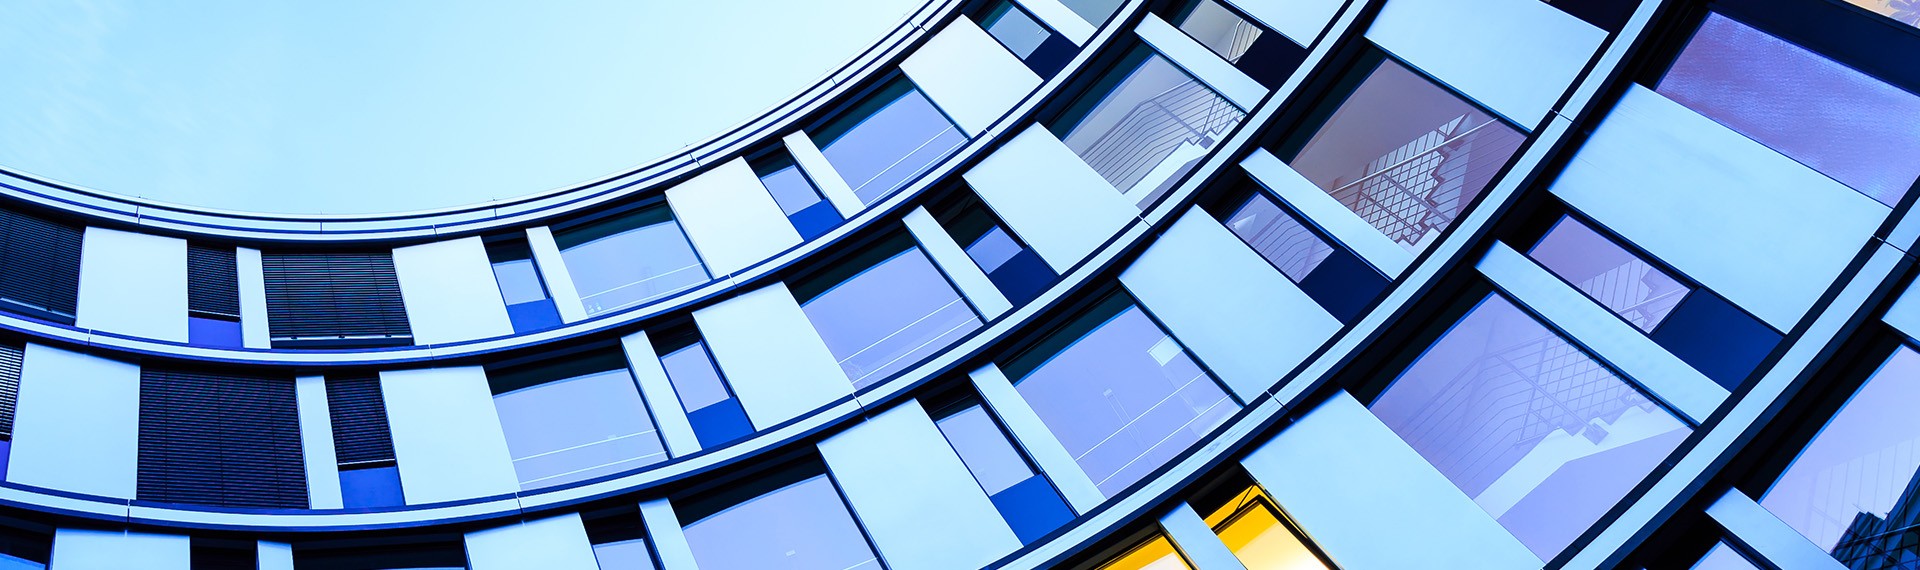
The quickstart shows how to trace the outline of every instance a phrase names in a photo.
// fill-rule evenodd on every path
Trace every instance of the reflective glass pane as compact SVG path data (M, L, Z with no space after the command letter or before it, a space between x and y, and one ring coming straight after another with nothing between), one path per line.
M1060 0L1063 4L1087 21L1097 27L1103 25L1107 19L1115 13L1123 2L1123 0Z
M1216 511L1204 515L1203 519L1248 570L1305 570L1328 568L1280 518L1269 496L1257 486L1246 489Z
M806 302L802 308L857 389L862 388L901 370L981 326L978 316L918 247L910 247Z
M35 562L12 556L0 554L0 570L44 570L48 567L46 564Z
M1035 52L1052 33L1008 0L1003 0L980 22L983 28L1018 58L1024 60Z
M823 200L818 191L812 183L790 158L782 154L778 159L763 165L756 165L760 180L786 215L796 214Z
M872 204L906 185L968 141L933 104L907 81L897 78L893 83L873 94L872 99L850 111L852 116L844 117L814 136L823 154L863 203Z
M987 494L993 495L1023 481L1034 474L1019 452L981 405L974 405L939 420L935 423Z
M492 264L493 271L506 304L512 305L547 299L547 293L531 258Z
M1179 345L1139 309L1129 304L1017 381L1015 387L1101 490L1112 497L1194 444L1231 416L1239 406ZM1094 312L1081 319L1105 317Z
M603 544L596 544L592 546L599 570L656 570L644 538Z
M1920 402L1920 354L1908 346L1898 349L1841 407L1758 502L1768 510L1849 567L1882 568L1904 567L1920 561L1920 548L1909 531L1920 523L1920 484L1915 481L1920 462L1920 414L1913 413L1914 402Z
M1315 234L1298 220L1265 195L1256 193L1227 219L1226 224L1231 231L1296 283L1302 282L1318 265L1334 252L1334 248Z
M636 468L666 459L666 453L632 377L624 368L554 381L495 395L495 405L523 488L534 488L567 483Z
M1707 554L1689 568L1692 570L1760 570L1760 568L1733 548L1724 542L1720 542L1710 549Z
M662 357L661 362L685 410L692 411L732 398L702 342L696 341L691 345Z
M1569 282L1595 300L1643 331L1651 332L1692 289L1581 222L1570 217L1563 217L1527 254L1548 270Z
M977 240L966 246L965 250L982 270L989 273L994 271L1007 261L1024 250L1002 227L996 226L990 228Z
M1896 205L1920 174L1920 136L1920 97L1788 42L1717 14L1710 14L1660 82L1656 91L1691 109L1890 206Z
M1152 539L1099 566L1096 570L1191 570L1192 568L1175 549L1170 540L1163 535L1155 535Z
M759 496L687 525L684 532L698 566L704 570L760 570L774 568L800 570L878 570L879 563L831 481L822 473Z
M1228 61L1237 63L1263 32L1260 28L1214 0L1196 0L1178 20L1177 26L1191 37Z
M1645 478L1691 431L1689 427L1571 344L1498 295L1491 295L1468 313L1413 362L1369 407L1380 419L1543 560L1553 558Z
M592 314L639 304L704 283L709 276L684 233L664 208L657 208L557 234L563 257L587 313Z
M1051 131L1117 189L1137 203L1152 197L1187 169L1244 116L1236 106L1164 58L1142 47L1106 74L1053 125Z
M1331 114L1288 164L1408 251L1419 253L1466 210L1523 142L1525 136L1479 108L1389 58L1381 62Z

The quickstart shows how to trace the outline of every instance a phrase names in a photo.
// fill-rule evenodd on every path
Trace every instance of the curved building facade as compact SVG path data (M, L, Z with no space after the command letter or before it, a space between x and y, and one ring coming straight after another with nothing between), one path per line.
M1910 212L1920 171L1920 30L1910 5L1864 0L933 0L840 70L768 113L667 159L574 189L471 207L375 216L287 216L201 210L116 196L0 171L0 567L83 569L848 569L1911 568L1920 558L1919 300L1909 298L1920 219Z

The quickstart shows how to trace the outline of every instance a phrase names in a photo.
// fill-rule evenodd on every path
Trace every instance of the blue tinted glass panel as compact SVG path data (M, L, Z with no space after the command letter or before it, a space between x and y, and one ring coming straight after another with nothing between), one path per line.
M993 495L1013 486L1035 474L1025 460L982 406L974 405L939 420L935 423L987 494Z
M48 567L44 564L23 559L8 555L0 554L0 570L44 570Z
M967 139L925 96L902 80L896 80L901 88L882 89L874 96L892 99L828 142L821 143L821 151L864 204L871 204L901 188L966 143Z
M1029 544L1047 535L1073 519L1074 514L1057 492L1043 476L1035 475L991 496L990 500L1023 544Z
M511 305L548 299L548 295L540 276L531 258L493 263L492 268L506 304Z
M634 539L625 541L601 544L596 544L592 546L599 570L656 570L645 539Z
M1024 60L1036 52L1052 33L1008 0L1003 0L982 19L981 26L993 37L1020 59Z
M555 327L564 324L553 301L549 299L543 299L508 306L507 310L510 320L516 333L527 333Z
M1710 14L1659 84L1657 92L1889 206L1896 205L1920 173L1920 133L1920 97L1907 92L1786 41L1717 14Z
M697 342L662 357L661 362L684 408L688 410L696 410L733 397L721 378L702 342Z
M1198 0L1189 5L1185 13L1174 22L1179 29L1229 62L1238 63L1264 31L1259 26L1247 21L1236 13L1213 0Z
M696 434L696 438L703 448L712 448L727 444L752 434L754 429L749 419L736 399L728 399L688 412L688 419Z
M1128 306L1015 382L1019 392L1102 491L1112 497L1190 447L1236 412L1238 404L1169 336L1136 307Z
M998 225L990 228L977 240L966 246L965 251L983 271L991 273L1025 249Z
M856 388L863 388L903 369L982 326L978 317L918 247L910 247L810 300L802 308Z
M770 172L760 175L760 180L786 215L793 215L824 201L812 182L788 158Z
M1892 568L1900 565L1881 565L1885 559L1872 556L1877 551L1902 561L1920 558L1920 549L1903 530L1915 525L1920 514L1920 490L1915 489L1916 473L1920 471L1920 414L1913 413L1914 402L1920 402L1920 355L1910 347L1901 347L1849 398L1759 500L1761 505L1848 567Z
M523 488L535 488L567 483L624 471L665 460L667 455L630 373L623 369L595 373L546 383L497 395L494 402Z
M1643 331L1652 332L1692 289L1576 219L1564 216L1527 254L1543 266Z
M1196 161L1244 116L1234 105L1160 55L1142 50L1112 70L1052 128L1064 143L1121 192L1130 197L1146 197L1155 193Z
M580 295L585 311L594 314L639 304L704 283L709 276L682 230L663 209L653 209L555 235L570 275Z
M188 320L189 326L189 343L193 345L227 347L243 347L243 333L241 323L235 320L215 319L190 316Z
M339 473L344 508L364 508L401 506L405 504L398 468L394 466L353 469L342 469Z
M1493 295L1482 301L1414 361L1370 407L1373 413L1543 560L1551 559L1609 510L1676 448L1692 429L1636 389L1502 297Z
M831 481L823 473L751 499L685 526L684 533L698 565L702 570L760 570L772 568L803 570L879 570L879 563Z
M821 235L841 223L843 219L831 203L825 201L821 201L799 212L789 215L788 218L803 239L812 239Z
M1334 252L1334 248L1315 234L1297 219L1264 194L1255 194L1227 219L1225 225L1235 234L1289 278L1297 283L1302 282L1322 262Z

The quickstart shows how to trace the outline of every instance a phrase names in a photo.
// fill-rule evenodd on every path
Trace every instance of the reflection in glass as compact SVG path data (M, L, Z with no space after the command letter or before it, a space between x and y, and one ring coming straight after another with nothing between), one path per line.
M1156 533L1148 540L1117 557L1098 566L1095 570L1192 570L1192 566L1188 564L1165 535Z
M1050 31L1009 0L1001 0L980 21L980 26L1017 57L1024 60L1034 54L1051 35Z
M854 259L840 260L838 270L859 269L858 273L837 282L824 291L813 292L819 284L838 277L838 272L828 272L795 287L803 310L856 388L863 388L900 371L980 327L982 321L922 251L904 236L878 244ZM869 258L887 256L861 269Z
M1002 367L1023 397L1097 485L1109 497L1117 494L1193 445L1236 412L1239 406L1171 337L1125 297L1118 294Z
M614 310L642 303L704 283L709 276L690 243L666 206L660 205L555 233L555 239L586 312L592 314Z
M683 530L698 567L705 570L760 570L774 568L800 570L878 570L881 566L822 466L802 473L779 473L768 476L779 479L779 487L728 506L691 506L684 517L696 519ZM748 486L766 485L769 481L755 481ZM735 488L732 492L751 491Z
M970 396L934 412L936 425L1022 543L1032 543L1070 521L1074 515L1048 481L1037 473L1018 449L980 403Z
M1517 130L1498 121L1495 117L1391 59L1383 59L1339 105L1289 162L1299 173L1407 250L1418 254L1457 218L1483 191L1525 139Z
M1723 541L1715 544L1701 559L1691 566L1689 570L1760 570L1760 568L1732 547Z
M1306 545L1302 538L1283 522L1270 496L1257 486L1250 486L1212 512L1203 514L1203 519L1248 570L1323 570L1328 567Z
M1489 295L1429 347L1368 407L1388 426L1543 560L1553 558L1621 499L1685 439L1691 429L1599 363L1500 296Z
M494 402L522 487L529 489L574 482L628 470L666 460L665 449L622 356L615 354L583 358L575 357L564 364L502 371L489 371L489 380L495 392Z
M1334 248L1264 194L1256 193L1225 221L1225 226L1288 277L1296 283L1303 282L1316 267L1334 252Z
M1248 21L1215 0L1194 0L1174 22L1179 29L1229 62L1238 63L1262 33L1262 28Z
M1148 203L1164 193L1181 175L1190 170L1206 152L1245 115L1238 107L1144 45L1128 54L1049 126L1051 131L1126 197L1135 204Z
M751 162L751 166L763 184L803 239L811 239L824 233L842 221L840 214L820 193L816 186L797 165L788 153L780 152Z
M1123 0L1061 0L1062 3L1085 20L1097 27L1103 25L1107 19L1115 13L1123 2Z
M492 269L516 333L524 333L558 326L562 323L556 307L550 297L532 257L530 248L524 239L489 243L486 247Z
M1652 332L1692 289L1573 217L1562 217L1527 254L1537 262L1644 332Z
M737 399L726 384L702 341L695 339L682 347L672 349L659 359L695 432L696 438L703 448L717 447L751 434L753 429Z
M1920 5L1908 0L1846 0L1848 3L1887 17L1906 25L1920 28Z
M911 83L903 77L894 79L838 118L810 135L821 152L864 204L873 204L914 180L967 142L967 138Z
M939 223L1004 296L1016 306L1024 304L1036 297L1057 278L1057 274L1033 250L1023 243L971 192L961 191L927 207Z
M1822 173L1888 206L1896 205L1920 175L1920 134L1920 97L1786 41L1717 14L1710 14L1658 85L1658 93Z
M1914 402L1920 402L1920 353L1903 345L1846 401L1759 501L1761 505L1843 563L1856 568L1905 568L1920 561L1920 545L1914 541L1912 532L1920 525L1920 448L1920 414L1913 413Z

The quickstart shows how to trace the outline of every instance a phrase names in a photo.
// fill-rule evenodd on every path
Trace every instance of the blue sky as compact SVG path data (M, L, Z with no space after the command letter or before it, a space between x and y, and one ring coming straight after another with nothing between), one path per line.
M16 0L0 3L0 119L0 165L82 186L163 201L246 211L318 213L389 212L467 204L546 191L628 169L718 132L792 95L891 29L919 0L705 0L694 2L583 0L552 3L360 1L329 3L106 0Z

